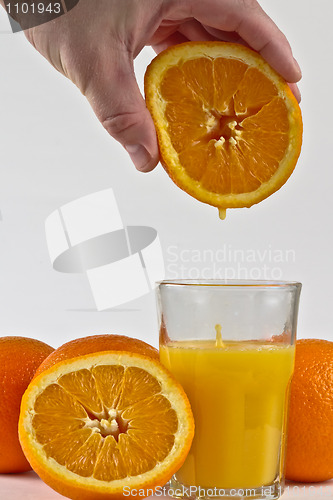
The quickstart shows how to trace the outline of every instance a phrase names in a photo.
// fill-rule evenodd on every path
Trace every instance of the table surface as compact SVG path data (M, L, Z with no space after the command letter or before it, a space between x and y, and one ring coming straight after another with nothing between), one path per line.
M65 498L54 491L41 481L37 475L33 472L29 472L21 474L16 474L0 475L0 500L60 500ZM301 484L288 482L286 486L286 491L283 496L283 500L291 499L304 500L313 499L315 500L326 499L324 500L333 499L333 480L322 483L310 484ZM148 497L152 500L164 498L168 500L171 498L167 496L157 496L155 497Z

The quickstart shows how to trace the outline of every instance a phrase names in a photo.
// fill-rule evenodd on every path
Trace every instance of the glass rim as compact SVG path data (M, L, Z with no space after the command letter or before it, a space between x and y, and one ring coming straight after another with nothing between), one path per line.
M173 279L169 280L164 280L156 282L157 287L171 286L186 287L210 287L233 288L252 288L263 289L294 288L299 289L302 287L302 283L297 281L269 280L257 280L219 279Z

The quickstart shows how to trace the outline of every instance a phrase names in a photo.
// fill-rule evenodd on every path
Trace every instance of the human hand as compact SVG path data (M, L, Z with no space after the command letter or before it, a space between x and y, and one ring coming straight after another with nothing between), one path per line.
M73 81L87 98L98 118L109 134L124 146L138 170L146 172L151 171L160 160L154 124L139 89L134 72L133 61L145 45L152 45L156 53L174 44L190 40L220 40L244 43L257 51L289 82L296 97L301 100L296 83L302 75L286 38L255 0L97 0L81 0L74 9L53 21L26 31L26 36L34 46L55 68Z

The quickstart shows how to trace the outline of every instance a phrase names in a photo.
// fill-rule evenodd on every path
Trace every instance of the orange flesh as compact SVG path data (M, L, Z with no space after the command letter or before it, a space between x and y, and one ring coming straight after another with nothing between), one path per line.
M116 365L101 365L89 369L84 369L64 375L55 383L49 386L37 397L34 410L33 424L36 440L42 445L47 456L52 458L69 470L83 477L91 477L103 481L110 481L138 475L150 470L168 455L174 445L174 436L178 427L177 413L172 409L168 399L161 394L161 385L154 377L141 368Z
M165 73L160 88L162 98L166 101L165 116L168 123L168 132L181 164L192 179L199 182L205 189L218 194L233 194L247 193L255 190L263 183L268 181L277 170L289 144L289 130L288 111L274 84L259 70L235 59L201 57L186 61L182 65L170 67Z

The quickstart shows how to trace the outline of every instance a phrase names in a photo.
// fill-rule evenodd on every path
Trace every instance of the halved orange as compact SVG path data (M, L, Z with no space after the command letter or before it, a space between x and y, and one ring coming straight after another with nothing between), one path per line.
M183 463L191 445L194 431L193 417L188 400L182 388L162 365L156 360L141 354L122 351L107 351L83 355L76 358L63 360L41 373L32 381L22 399L19 427L20 440L24 453L39 476L56 491L72 499L85 500L117 499L129 496L145 496L153 494L157 487L165 484Z
M302 121L300 108L288 85L265 61L258 53L241 45L222 42L187 42L169 48L157 56L148 67L145 76L145 90L146 102L155 124L159 144L161 161L168 174L179 187L199 200L219 208L221 218L225 217L226 208L249 207L261 201L279 189L291 175L300 153L302 140Z

